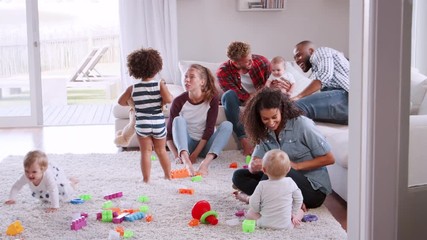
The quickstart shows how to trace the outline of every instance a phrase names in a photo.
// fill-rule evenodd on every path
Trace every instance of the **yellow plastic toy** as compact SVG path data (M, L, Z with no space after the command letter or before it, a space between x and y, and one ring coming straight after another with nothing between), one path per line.
M16 220L16 221L9 225L9 227L7 229L6 234L10 236L14 236L20 234L24 229L20 221L18 220Z

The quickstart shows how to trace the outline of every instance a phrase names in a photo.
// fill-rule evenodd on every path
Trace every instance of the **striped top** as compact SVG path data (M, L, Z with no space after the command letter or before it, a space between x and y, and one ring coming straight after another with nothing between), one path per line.
M320 80L322 84L322 88L339 88L343 89L348 92L350 87L349 77L350 67L349 61L345 57L342 53L338 51L331 48L325 47L321 47L316 49L310 59L312 66L312 74L310 78L313 80Z
M145 81L134 84L133 88L132 97L134 101L135 105L136 124L136 128L144 128L142 121L145 120L153 120L156 122L154 126L153 125L150 127L160 128L165 127L165 121L164 115L162 111L162 98L160 94L160 82L154 80L149 81Z

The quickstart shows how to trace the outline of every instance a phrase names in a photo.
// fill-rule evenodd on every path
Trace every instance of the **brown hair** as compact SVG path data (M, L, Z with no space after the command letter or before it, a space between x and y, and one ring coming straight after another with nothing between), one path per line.
M268 131L261 119L260 115L260 111L264 109L271 109L278 108L281 114L281 121L279 127L280 129L284 127L288 119L291 119L299 116L303 114L303 112L295 106L294 102L290 100L290 97L286 94L282 93L280 89L273 89L268 87L264 87L256 92L254 96L248 100L241 116L241 121L250 140L257 144L259 143L267 137Z
M211 71L207 68L199 64L193 64L191 65L190 65L189 69L193 69L197 70L200 77L202 79L206 80L206 84L202 87L202 91L204 94L204 99L205 101L209 101L215 96L219 93L215 85L215 79Z
M40 167L43 172L47 169L48 165L48 160L47 156L44 152L37 150L32 151L28 152L24 158L24 168L28 168L32 166L35 163L37 163Z
M162 59L158 51L151 48L146 49L142 48L143 49L136 50L131 53L127 56L127 64L129 75L137 79L145 80L145 79L154 77L156 74L162 70Z
M235 42L230 43L227 49L227 55L229 59L233 61L237 61L244 57L248 56L251 52L251 48L249 44L242 42L235 41Z
M262 165L268 175L269 179L279 179L286 176L289 171L291 166L289 157L287 153L279 149L275 149L268 151L264 156L262 160Z

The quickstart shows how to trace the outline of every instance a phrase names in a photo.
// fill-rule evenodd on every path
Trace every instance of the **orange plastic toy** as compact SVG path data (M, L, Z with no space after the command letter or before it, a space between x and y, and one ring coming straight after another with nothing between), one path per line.
M20 234L24 229L20 221L18 219L11 224L9 226L7 229L6 234L10 236L14 236Z
M187 169L186 168L182 168L182 169L171 170L171 177L172 179L181 178L185 178L190 177L190 175Z
M193 195L194 193L194 189L188 188L189 189L185 188L180 188L179 191L180 194L186 194Z
M229 166L229 168L237 168L238 166L237 162L232 162Z
M194 219L198 219L201 223L215 225L219 222L217 218L218 216L217 212L211 210L211 207L209 202L205 200L199 200L193 207L192 212L192 216Z
M193 219L189 221L188 225L192 227L198 226L200 222L198 219Z

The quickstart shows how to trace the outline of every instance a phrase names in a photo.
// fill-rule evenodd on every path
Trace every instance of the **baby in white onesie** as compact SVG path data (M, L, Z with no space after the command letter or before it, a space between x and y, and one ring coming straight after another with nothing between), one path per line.
M277 87L281 89L283 93L290 95L292 94L295 87L295 80L292 74L287 72L285 72L286 66L286 65L285 61L283 57L277 56L278 57L274 57L271 61L271 74L268 80L267 81L266 85L270 87Z
M44 202L48 202L52 205L45 211L50 212L55 212L59 207L59 201L67 201L71 199L74 191L74 187L78 180L72 178L68 179L63 170L49 163L46 154L38 150L34 151L31 151L24 157L24 166L25 172L14 184L11 189L9 199L4 203L8 204L12 204L16 203L16 196L23 186L27 184L32 192L32 196Z
M283 151L278 149L274 149L267 152L264 156L262 162L262 171L268 176L268 180L260 181L255 190L249 199L249 209L245 218L255 220L258 227L264 227L276 229L292 229L295 225L299 225L304 214L301 208L303 201L302 193L292 178L286 176L290 169L290 161L288 155Z

